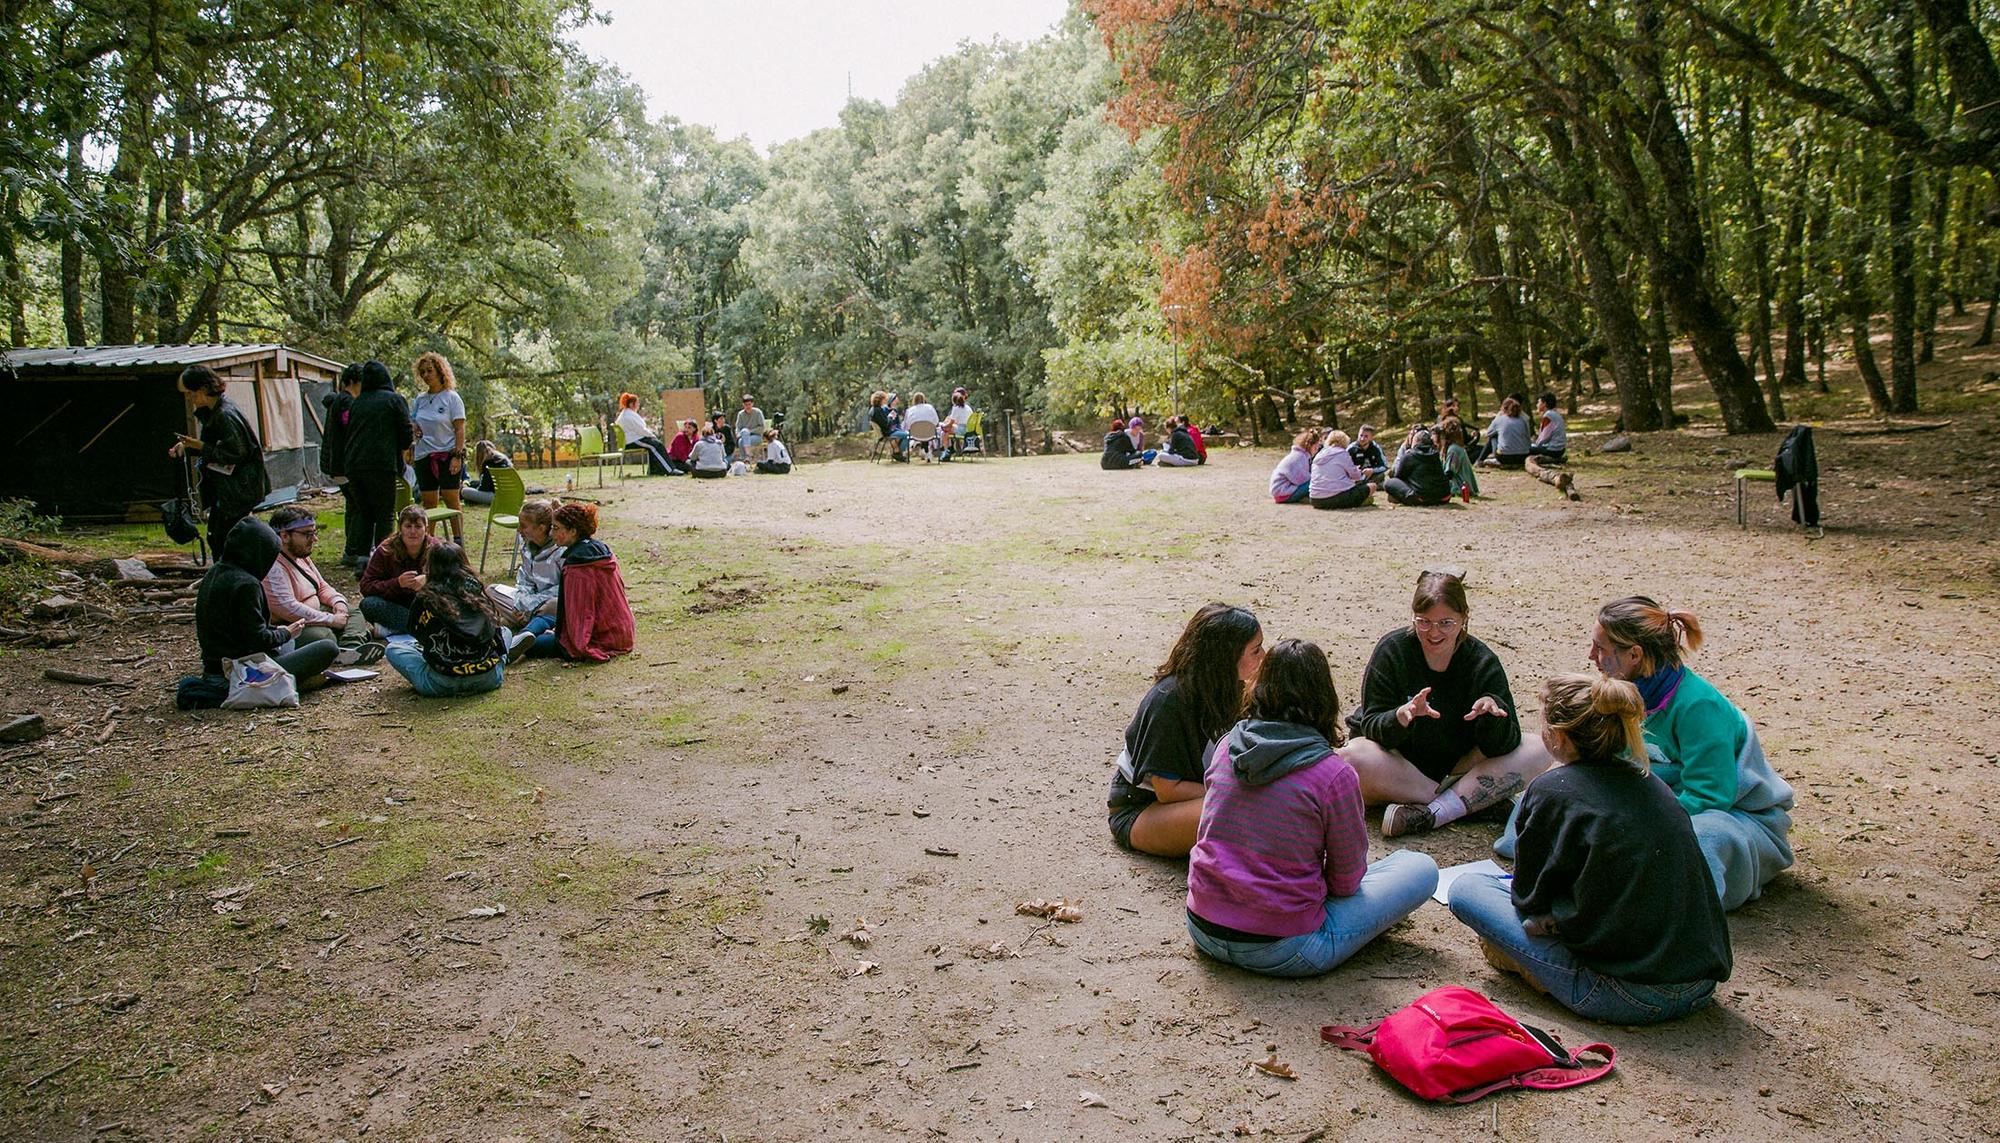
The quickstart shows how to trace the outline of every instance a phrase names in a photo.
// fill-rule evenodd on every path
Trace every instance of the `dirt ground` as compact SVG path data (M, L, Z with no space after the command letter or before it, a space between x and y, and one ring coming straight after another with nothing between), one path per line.
M281 714L175 713L168 684L192 665L191 627L103 624L73 649L3 652L0 713L43 712L57 733L0 755L0 1136L23 1139L1149 1139L1572 1135L1628 1139L1993 1137L2000 1129L1999 841L1987 820L2000 780L2000 686L1989 647L2000 586L1994 397L1984 357L1960 355L1940 432L1855 435L1822 426L1827 535L1808 541L1757 488L1747 530L1732 520L1730 462L1769 462L1777 437L1643 436L1631 454L1577 458L1578 504L1518 474L1494 474L1472 507L1324 512L1272 505L1263 492L1275 449L1221 451L1206 469L1102 473L1090 455L907 466L805 465L787 479L606 481L604 513L639 615L640 653L602 667L526 664L495 694L446 704L383 679L322 692ZM1211 598L1251 605L1270 634L1320 641L1350 702L1372 641L1403 618L1415 573L1443 561L1469 570L1475 631L1499 649L1532 726L1539 679L1583 665L1591 613L1601 600L1642 590L1699 613L1711 639L1692 661L1755 719L1775 764L1797 787L1796 867L1731 918L1737 968L1710 1011L1659 1029L1595 1027L1492 972L1444 908L1431 903L1326 978L1282 983L1202 961L1183 930L1184 865L1117 852L1104 827L1104 787L1125 721L1182 621ZM1321 1024L1367 1022L1446 982L1470 985L1573 1044L1605 1039L1621 1053L1613 1078L1572 1092L1503 1096L1466 1109L1422 1105L1316 1035ZM1483 857L1499 825L1481 820L1412 841L1444 865ZM1083 920L1061 926L1014 913L1034 897L1080 901ZM50 684L49 665L113 675L131 687ZM1286 1082L1246 1066L1273 1053L1299 1075Z

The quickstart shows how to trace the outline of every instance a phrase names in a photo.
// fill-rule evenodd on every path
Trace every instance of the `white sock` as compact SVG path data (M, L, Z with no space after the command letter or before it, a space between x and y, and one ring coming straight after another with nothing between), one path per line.
M1427 807L1431 815L1434 826L1442 826L1466 816L1467 808L1462 798L1453 790L1447 790L1429 803Z

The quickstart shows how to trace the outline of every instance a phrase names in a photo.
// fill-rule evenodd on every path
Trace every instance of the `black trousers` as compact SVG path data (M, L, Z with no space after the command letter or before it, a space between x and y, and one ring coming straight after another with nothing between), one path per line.
M348 478L349 514L347 526L354 543L359 544L359 553L365 557L384 539L394 532L396 474L393 469L378 472L350 473Z

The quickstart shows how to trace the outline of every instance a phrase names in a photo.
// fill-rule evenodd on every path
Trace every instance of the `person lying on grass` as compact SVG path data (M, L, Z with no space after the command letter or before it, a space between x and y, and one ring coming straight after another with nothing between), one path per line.
M1436 889L1439 870L1430 856L1398 850L1371 864L1359 779L1340 754L1339 700L1324 653L1313 643L1287 638L1276 643L1263 658L1243 718L1223 737L1208 766L1196 842L1188 858L1187 926L1192 942L1206 955L1250 971L1282 978L1326 973L1421 905Z
M1209 748L1240 716L1244 685L1254 679L1264 653L1262 629L1253 613L1244 608L1212 603L1201 608L1188 622L1129 724L1111 782L1108 802L1110 831L1120 847L1161 856L1183 857L1194 844L1201 808L1205 760Z
M1567 674L1550 679L1543 688L1544 746L1559 763L1535 779L1521 801L1514 875L1466 873L1453 883L1447 898L1452 913L1479 935L1486 959L1585 1018L1621 1025L1651 1024L1680 1018L1710 1005L1716 985L1732 972L1732 952L1726 919L1693 827L1666 784L1648 771L1641 722L1644 709L1639 690L1629 682L1590 674Z
M1364 797L1370 804L1388 803L1381 822L1384 837L1427 831L1504 801L1549 766L1549 757L1538 741L1523 741L1519 718L1504 668L1493 651L1468 631L1469 610L1462 573L1441 568L1420 573L1413 596L1411 623L1382 636L1365 667L1361 702L1346 720L1352 737L1342 755L1359 773Z

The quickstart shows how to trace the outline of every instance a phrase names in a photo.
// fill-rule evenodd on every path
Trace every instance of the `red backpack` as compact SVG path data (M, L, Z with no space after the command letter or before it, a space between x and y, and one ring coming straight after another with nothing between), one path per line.
M1367 1030L1341 1026L1322 1027L1322 1039L1340 1048L1367 1052L1383 1070L1421 1098L1467 1104L1495 1092L1512 1088L1551 1090L1587 1084L1612 1072L1616 1053L1608 1046L1597 1042L1570 1053L1550 1034L1517 1022L1476 991L1449 985L1426 994ZM1603 1058L1601 1065L1578 1059L1583 1052Z

